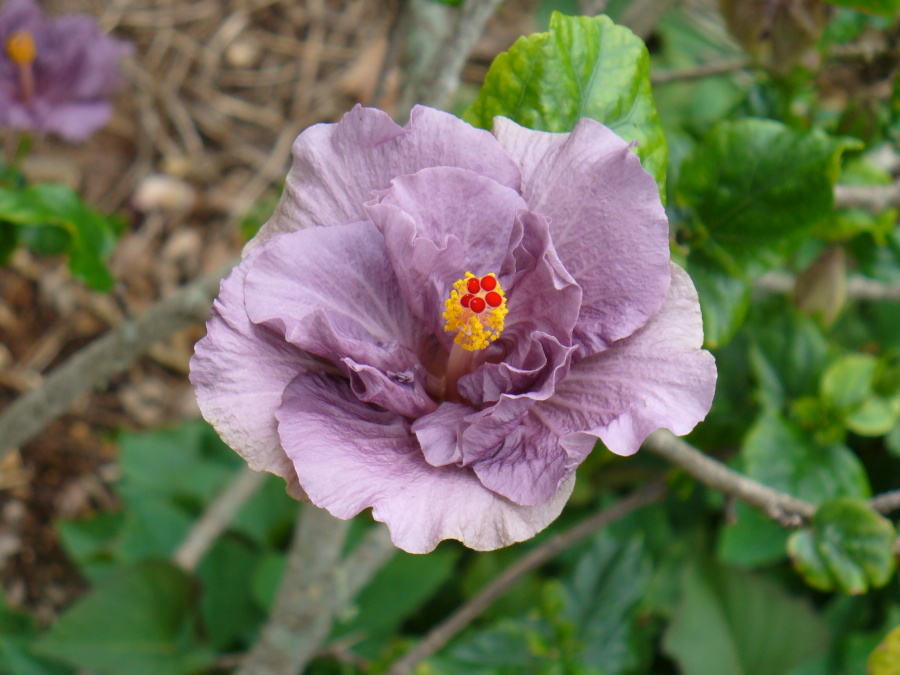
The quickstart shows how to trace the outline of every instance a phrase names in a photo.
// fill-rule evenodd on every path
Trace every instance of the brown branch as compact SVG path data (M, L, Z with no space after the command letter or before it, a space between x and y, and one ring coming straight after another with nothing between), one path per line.
M309 504L303 506L273 610L253 648L243 661L236 675L283 675L289 673L300 673L308 662L321 651L320 646L327 638L335 614L358 594L393 555L395 551L385 527L379 524L372 528L341 565L340 557L349 523L335 518L322 509Z
M426 68L420 68L417 80L407 85L401 98L401 110L408 115L408 108L417 103L439 108L446 108L452 95L458 87L461 72L473 47L482 34L486 24L497 8L502 0L465 0L457 12L453 28L438 47ZM420 27L412 25L412 31Z
M172 557L173 562L186 571L193 572L199 563L218 538L230 525L236 514L261 486L267 474L251 470L247 467L243 467L234 478L215 498L206 508L200 519L193 526Z
M900 207L900 180L890 185L866 186L855 186L839 185L835 186L835 208L858 208L865 209L873 213L880 213L892 207Z
M218 291L219 281L235 263L231 263L216 272L193 281L171 296L159 301L141 314L118 325L71 357L44 379L40 387L20 396L0 414L0 457L27 442L55 419L67 411L79 397L110 377L129 368L132 362L156 343L183 329L208 317L212 301Z
M550 538L529 552L498 575L476 595L458 609L453 614L431 630L416 646L391 666L388 675L410 675L417 665L437 652L496 600L507 592L524 576L551 559L563 550L597 531L614 523L646 505L660 500L665 493L664 482L657 480L620 501L614 505L586 519L569 529Z
M336 607L333 599L336 593L336 571L349 523L332 517L329 513L310 504L304 504L299 517L282 579L271 614L254 646L236 675L282 675L301 672L304 665L315 653L329 632Z
M756 508L783 525L795 527L810 519L816 511L816 505L776 490L747 477L696 449L667 430L660 429L649 436L642 447L679 467L709 487L737 498Z
M853 275L847 281L846 298L854 300L900 301L900 284L891 284ZM787 272L774 271L767 273L754 283L754 290L769 294L784 293L791 293L796 289L797 277Z
M900 489L896 489L874 496L869 502L870 506L875 510L883 514L887 514L893 511L900 509Z
M651 83L657 85L694 80L717 75L723 75L746 69L752 66L750 59L743 58L718 61L715 61L687 68L659 70L651 73Z

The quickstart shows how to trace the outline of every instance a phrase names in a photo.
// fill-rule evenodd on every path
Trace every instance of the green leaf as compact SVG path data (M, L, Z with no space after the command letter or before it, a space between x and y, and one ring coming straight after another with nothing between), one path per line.
M82 668L93 670L103 675L180 675L212 664L214 655L193 645L190 609L192 591L190 578L169 563L151 561L123 569L106 579L63 615L38 644L40 651Z
M864 467L854 453L843 444L835 443L821 447L805 432L772 410L763 414L750 430L741 449L741 467L748 476L769 486L814 503L819 503L838 496L866 498L871 493ZM776 562L785 558L788 533L778 525L755 515L744 517L746 510L741 506L737 513L739 517L736 524L723 527L718 552L723 560L742 567L751 568Z
M831 138L819 130L798 132L777 121L745 118L721 123L715 127L682 166L676 191L678 202L693 209L697 219L688 229L696 247L702 247L736 275L752 277L779 263L796 250L816 225L833 211L833 190L838 174L840 155L848 145L848 140Z
M70 234L69 255L69 265L73 275L84 281L93 289L105 291L112 287L113 279L104 261L112 250L119 228L118 222L105 217L87 207L75 192L61 185L49 184L39 184L20 189L0 188L0 219L21 225L62 227Z
M895 675L900 672L900 626L890 631L884 639L872 653L868 660L868 675Z
M121 442L121 464L123 479L118 490L127 501L133 497L160 496L184 506L197 513L233 476L242 460L224 444L212 428L203 421L185 423L173 429L123 435Z
M895 400L882 397L875 393L876 378L879 373L879 360L874 356L867 354L850 354L842 357L831 364L823 374L820 388L823 401L841 413L846 427L857 434L868 436L882 436L892 429L897 421L899 409Z
M723 526L716 550L718 559L724 563L745 569L754 569L780 562L786 555L786 546L788 534L782 526L773 522L763 514L742 502L737 502L734 513L735 525Z
M336 636L352 634L366 637L353 649L361 654L376 654L381 646L380 642L386 641L402 620L411 614L430 598L439 587L451 578L459 553L456 549L444 548L425 556L412 555L398 551L391 560L359 595L350 611L353 616L335 631ZM402 594L396 591L402 587Z
M776 413L768 412L763 414L748 434L741 451L743 466L748 476L773 488L814 503L820 503L837 496L865 498L870 497L870 487L865 470L856 455L843 444L837 443L824 447L819 446L802 430Z
M833 5L854 9L863 12L894 17L900 10L900 0L825 0Z
M823 621L806 602L791 597L774 584L755 576L721 568L711 568L695 563L688 566L683 577L682 598L664 636L663 649L679 663L683 675L783 675L828 647L828 630Z
M566 605L563 615L577 627L576 637L583 646L581 659L586 666L599 667L605 675L617 675L634 672L641 662L641 654L634 638L636 628L633 612L635 607L644 595L651 576L651 571L639 538L632 538L625 543L609 535L601 535L595 539L591 547L579 560L571 580L566 586Z
M761 387L764 401L775 409L786 405L787 400L818 393L821 374L827 364L832 349L821 329L813 319L784 304L765 307L766 312L753 312L748 327L752 329L753 347L750 352L751 365Z
M74 671L64 665L51 661L33 653L32 647L39 634L36 623L31 616L8 607L4 597L0 593L0 673L7 675L71 675Z
M896 533L891 522L874 511L862 499L836 498L821 505L814 516L810 527L791 534L788 546L794 565L810 585L821 590L856 594L885 585L893 574L896 562L892 547Z
M19 240L19 228L12 223L6 221L0 220L0 265L5 264L9 259L15 250Z
M878 358L868 354L851 354L842 357L832 363L823 373L820 390L824 400L836 408L844 410L852 410L859 407L872 396L872 389L878 363Z
M722 267L717 261L700 251L692 251L688 258L687 269L698 291L703 320L705 347L714 348L723 346L729 342L742 324L750 305L751 285L745 280L735 277Z
M125 520L125 514L119 513L102 513L90 519L62 521L57 523L58 532L67 554L78 566L80 572L93 582L97 582L112 571L118 562L116 548L118 538Z
M478 631L458 642L450 649L448 655L430 660L421 672L436 675L514 675L556 673L563 675L562 669L553 670L547 666L558 662L555 654L546 654L545 644L552 641L553 637L546 621L533 619L519 620L503 619L485 629Z
M491 129L494 116L503 116L531 129L555 132L570 132L580 118L589 117L604 124L628 141L639 141L636 151L644 167L657 181L663 196L668 152L664 133L657 114L649 78L650 57L643 42L628 29L614 24L607 16L573 17L553 13L548 33L537 33L521 38L506 52L500 54L493 62L477 99L462 117L477 127Z
M222 651L247 646L240 641L261 622L265 616L254 600L252 585L246 581L252 578L259 563L259 557L255 551L234 537L225 537L217 541L198 567L197 575L201 583L200 607L206 632L215 649Z

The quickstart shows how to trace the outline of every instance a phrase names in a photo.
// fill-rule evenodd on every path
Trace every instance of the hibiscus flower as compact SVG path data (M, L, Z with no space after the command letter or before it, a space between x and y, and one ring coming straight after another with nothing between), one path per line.
M338 123L312 126L297 138L283 196L272 218L246 247L244 259L223 283L204 337L197 345L190 372L203 415L252 468L284 476L292 493L346 519L371 506L374 518L388 524L394 544L410 552L430 552L441 539L454 538L475 549L490 550L532 537L557 517L573 489L575 470L601 439L612 452L629 456L658 427L685 435L709 412L717 376L712 356L702 349L702 322L696 292L687 274L669 261L668 226L655 181L642 168L629 143L598 122L584 119L569 134L540 133L497 117L492 135L441 111L417 106L403 128L379 110L356 107Z
M71 142L83 141L108 121L112 111L110 98L120 85L118 60L133 51L132 44L103 35L95 20L86 15L70 15L52 19L45 18L34 0L8 0L0 13L0 126L42 133L54 133Z

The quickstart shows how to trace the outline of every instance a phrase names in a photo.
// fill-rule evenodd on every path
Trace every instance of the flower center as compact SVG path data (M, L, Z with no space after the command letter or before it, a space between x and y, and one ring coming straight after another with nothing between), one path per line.
M445 301L446 311L442 314L446 322L444 330L457 332L454 342L469 351L474 351L484 349L499 337L504 327L504 321L508 311L505 294L493 272L480 278L467 271L465 277L455 282L449 298Z
M8 38L5 46L7 54L13 63L18 67L23 100L28 103L34 98L35 88L33 65L37 55L37 51L33 37L27 30L16 30Z

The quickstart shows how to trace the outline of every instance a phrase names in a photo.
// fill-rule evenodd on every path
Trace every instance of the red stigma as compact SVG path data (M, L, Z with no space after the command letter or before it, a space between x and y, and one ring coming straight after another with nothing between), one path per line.
M473 298L473 296L469 294L468 294L466 295L465 295L460 298L460 302L461 306L465 308L469 308L470 302Z
M497 281L495 277L490 275L487 275L481 278L480 283L481 288L486 291L493 291L497 285ZM498 306L499 304L493 306Z
M486 309L486 303L484 299L480 297L472 297L469 304L469 309L476 314L480 313Z
M473 278L468 279L466 286L469 293L474 294L478 293L481 289L481 287L478 279L473 277Z
M487 304L492 307L499 307L502 303L503 300L499 293L492 291L485 295L485 300Z

